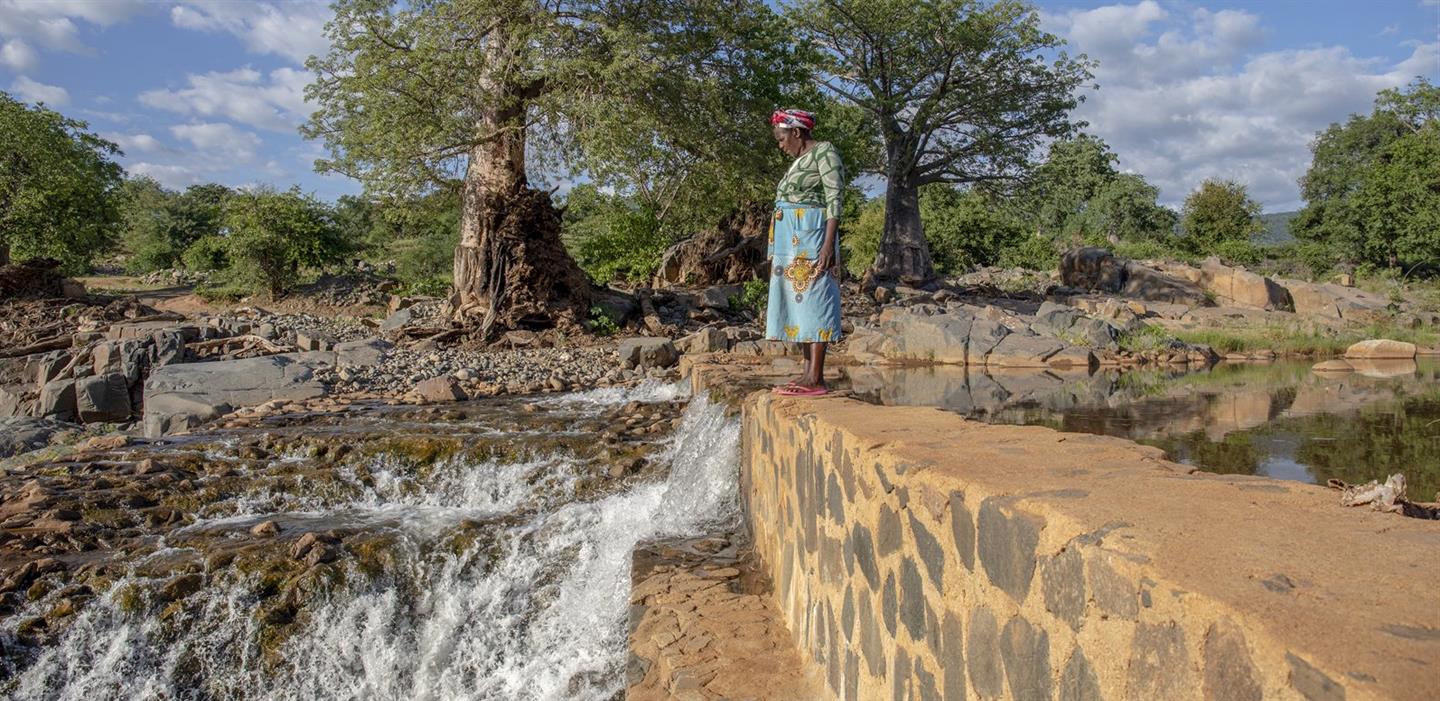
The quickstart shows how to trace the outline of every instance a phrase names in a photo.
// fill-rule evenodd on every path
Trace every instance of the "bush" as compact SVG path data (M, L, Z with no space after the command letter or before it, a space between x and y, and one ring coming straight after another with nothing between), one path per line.
M281 294L298 281L301 268L323 266L343 259L352 250L341 237L329 207L293 188L287 192L260 191L235 195L225 206L226 252L230 265L226 273L226 284L238 289L265 290L273 297Z
M617 281L646 282L658 268L661 258L670 241L660 230L659 223L651 210L616 207L594 215L583 222L575 250L577 261L591 278L602 284Z
M1252 266L1257 265L1263 261L1265 257L1263 250L1247 240L1224 240L1214 245L1213 253L1226 263L1232 265L1243 265Z
M198 271L216 271L223 270L228 267L227 242L223 237L216 235L199 238L185 250L182 257L184 265L188 269Z
M1135 260L1172 259L1190 261L1194 257L1158 240L1149 239L1136 241L1122 241L1112 247L1113 253L1118 256Z
M764 314L768 303L769 281L764 279L754 279L744 283L742 292L739 296L732 297L729 301L732 308L738 310L752 310L758 315Z
M1059 254L1050 240L1037 236L1026 236L1014 245L1001 250L999 265L1003 267L1017 267L1041 271L1056 270L1059 264Z
M611 336L619 332L619 325L602 306L592 306L589 312L589 320L588 325L591 331L601 336Z

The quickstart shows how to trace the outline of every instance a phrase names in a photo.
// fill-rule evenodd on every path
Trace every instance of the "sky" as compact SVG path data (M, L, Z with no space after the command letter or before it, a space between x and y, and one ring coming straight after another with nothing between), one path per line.
M1401 86L1421 75L1440 83L1440 0L1143 0L1133 3L1044 0L1037 3L1044 28L1068 40L1067 50L1097 59L1096 89L1087 89L1077 115L1119 155L1121 170L1138 173L1160 189L1162 203L1176 207L1204 178L1229 178L1244 183L1269 212L1299 208L1298 180L1310 162L1308 147L1316 132L1355 113L1368 113L1378 90ZM152 176L172 189L207 181L240 187L264 183L299 187L326 199L359 192L359 184L339 176L315 174L313 164L324 148L299 136L297 128L307 117L305 56L327 49L322 27L331 14L325 2L313 0L0 0L0 88L27 102L42 101L122 146L127 171Z

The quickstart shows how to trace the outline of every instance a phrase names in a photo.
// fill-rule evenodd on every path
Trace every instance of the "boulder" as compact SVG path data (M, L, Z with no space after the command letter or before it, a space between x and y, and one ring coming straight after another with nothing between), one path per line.
M975 366L985 365L988 356L1011 332L1009 328L999 321L977 318L972 323L968 339L966 354L966 363Z
M372 366L380 364L394 345L388 341L377 337L368 338L336 344L334 348L337 367L355 367Z
M66 427L64 424L49 419L16 416L0 418L0 458L6 457L42 448L48 445L52 435Z
M708 287L700 291L696 296L696 303L698 307L724 310L728 310L730 306L730 300L744 294L742 285L724 285Z
M1069 250L1061 256L1060 271L1062 284L1068 287L1117 293L1125 282L1125 261L1103 248L1087 247Z
M1211 306L1203 288L1194 282L1135 262L1127 262L1125 266L1125 283L1119 292L1124 296L1154 302L1192 306Z
M883 346L884 355L895 360L907 360L954 364L966 364L972 326L977 320L966 310L944 311L937 307L918 305L911 308L887 308L881 314L881 330L890 342Z
M639 305L634 296L625 292L611 288L606 288L596 292L591 306L599 309L618 326L623 326L639 312Z
M1294 304L1288 291L1270 279L1237 267L1226 266L1217 257L1209 257L1202 263L1203 283L1207 291L1213 294L1220 305L1263 310L1294 310Z
M74 420L76 412L76 398L74 380L68 379L62 379L52 380L41 387L40 395L36 408L37 415L46 418L51 418L64 421Z
M1079 344L1088 347L1109 349L1113 350L1118 348L1118 329L1106 321L1086 316L1078 309L1046 301L1041 305L1030 327L1034 332L1059 339L1068 345Z
M1390 302L1386 297L1332 283L1314 283L1292 280L1278 280L1290 293L1296 313L1327 318L1363 321L1374 321L1388 314Z
M122 422L130 420L131 410L129 381L125 374L111 373L74 380L77 412L79 420L86 423L105 422Z
M416 384L411 393L424 401L433 403L439 402L462 401L468 397L455 379L447 374L430 378Z
M412 323L415 319L416 314L414 307L406 307L395 311L388 316L379 326L379 332L386 333L398 330Z
M985 363L987 367L1010 368L1043 368L1048 366L1048 358L1065 349L1066 345L1055 339L1041 336L1031 336L1019 334L1008 334L986 356Z
M635 368L668 368L674 366L678 361L679 354L670 339L661 337L641 337L626 339L619 344L619 355L623 366L628 369Z
M1417 348L1413 343L1383 339L1372 339L1358 342L1350 346L1346 351L1344 355L1346 359L1385 360L1398 359L1413 360L1417 354Z
M674 343L679 352L689 354L707 353L725 351L729 346L729 340L724 331L714 327L707 327Z
M156 437L186 430L240 407L257 405L273 400L302 400L324 395L324 385L314 376L318 370L336 365L336 353L322 352L294 353L225 361L171 365L155 369L145 383L144 420L146 436Z
M1089 350L1072 346L1067 346L1046 359L1046 365L1053 368L1070 369L1083 369L1087 371L1098 365L1097 359Z

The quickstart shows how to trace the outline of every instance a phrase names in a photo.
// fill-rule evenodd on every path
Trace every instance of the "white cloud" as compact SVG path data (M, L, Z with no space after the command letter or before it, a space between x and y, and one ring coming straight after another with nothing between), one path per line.
M220 158L230 164L246 163L254 159L256 151L261 145L261 139L253 133L244 131L226 123L196 123L171 126L170 131L174 136L189 143L201 151L201 155L207 158Z
M1299 206L1297 181L1311 162L1308 147L1317 131L1354 113L1368 113L1378 90L1405 84L1416 75L1432 73L1440 58L1440 43L1416 44L1411 55L1398 63L1359 57L1343 46L1259 51L1265 32L1257 16L1243 11L1195 9L1179 17L1150 0L1133 5L1116 5L1043 17L1047 27L1067 38L1073 48L1101 61L1095 75L1101 89L1088 95L1076 115L1090 123L1088 130L1106 140L1119 156L1121 168L1139 173L1161 190L1163 202L1176 206L1206 177L1238 179L1271 211Z
M187 75L187 87L175 90L153 90L140 93L139 100L145 105L190 116L227 118L254 127L276 131L293 131L309 116L302 92L312 77L308 72L290 68L277 69L266 75L247 67L231 71Z
M16 72L22 73L33 69L37 62L37 57L34 50L26 43L18 39L11 39L0 44L0 64L7 67Z
M51 107L57 107L67 105L70 98L67 90L63 87L50 85L35 81L25 76L19 76L11 85L11 92L25 102L42 102Z
M165 187L172 189L182 189L190 185L197 184L203 180L201 171L191 166L175 164L166 164L147 162L137 162L129 164L126 168L131 174L148 176L155 179Z
M128 134L124 133L108 133L101 136L120 146L121 150L128 156L135 156L141 154L162 152L168 150L163 143L149 134L143 133Z
M221 0L189 0L171 8L171 23L180 28L209 32L225 32L240 38L251 52L262 54L277 54L300 64L310 55L323 53L329 48L322 29L333 13L323 0L291 0L287 2L232 2Z
M17 37L47 48L76 52L86 52L90 49L79 38L79 21L103 27L112 25L146 9L146 0L0 0L0 37Z

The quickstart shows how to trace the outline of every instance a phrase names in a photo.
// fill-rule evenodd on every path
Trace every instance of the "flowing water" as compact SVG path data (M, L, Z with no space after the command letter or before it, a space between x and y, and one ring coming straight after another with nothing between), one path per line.
M1143 370L1066 374L1028 371L990 374L961 367L847 368L851 389L862 399L884 404L936 406L991 423L1045 425L1059 430L1117 436L1160 447L1174 459L1212 472L1252 474L1313 483L1333 478L1356 484L1398 472L1406 475L1411 498L1427 502L1440 490L1440 361L1371 364L1354 373L1320 374L1311 371L1312 362L1279 362L1263 364L1221 364L1205 371Z
M212 572L204 589L157 613L136 613L132 592L145 581L143 562L88 603L53 641L17 673L8 692L15 699L175 698L180 699L610 699L622 695L631 549L642 539L697 534L734 522L739 421L702 397L690 400L678 429L661 440L654 461L664 468L610 489L577 489L594 469L583 457L562 449L511 460L442 459L423 471L399 456L377 455L346 469L332 482L242 494L207 509L205 517L170 534L148 558L166 558L196 543L238 538L256 524L271 519L289 533L343 527L384 545L383 557L368 563L343 560L277 644L261 610L265 573L226 577ZM679 389L650 384L634 391L600 390L541 401L548 415L583 417L620 403L674 400ZM522 446L533 435L524 428L509 437ZM211 459L226 459L225 447L212 449Z

